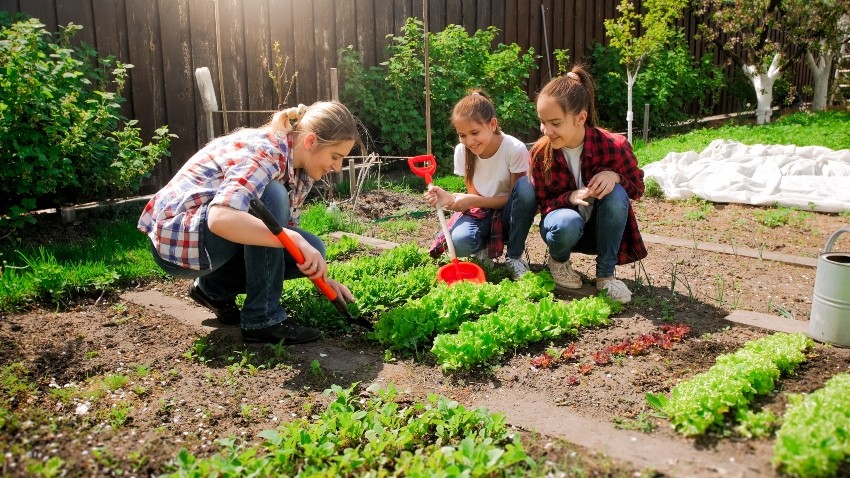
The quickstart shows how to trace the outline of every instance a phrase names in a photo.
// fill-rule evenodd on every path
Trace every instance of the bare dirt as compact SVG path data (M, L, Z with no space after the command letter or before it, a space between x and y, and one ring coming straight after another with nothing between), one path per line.
M648 243L649 257L638 264L618 267L617 274L633 290L634 298L607 327L584 331L582 335L519 350L484 369L445 375L429 357L385 359L384 351L357 330L348 335L328 336L318 343L284 348L277 356L271 347L242 345L235 328L220 328L211 316L185 299L186 281L164 281L140 284L114 294L79 301L68 308L37 306L28 311L0 317L0 367L20 363L36 389L22 394L13 409L33 418L17 425L12 433L0 426L4 476L27 476L26 464L58 455L72 476L145 476L162 474L181 447L203 457L218 449L216 438L237 437L253 443L259 432L306 413L305 404L323 405L329 399L320 393L331 385L395 383L415 400L436 392L467 403L505 412L527 439L535 456L561 464L567 476L583 476L567 469L581 463L590 476L634 476L639 473L675 476L775 476L770 464L772 440L713 435L695 440L680 437L646 405L645 393L666 393L677 383L711 367L717 357L771 331L723 320L734 310L752 311L807 322L811 307L815 268L751 257L703 251L699 246L710 243L816 259L831 233L850 224L846 215L792 212L789 222L772 229L756 221L766 208L675 202L646 198L635 205L642 232L693 241L692 247ZM410 211L428 211L417 196L382 190L361 194L353 211L366 227L365 235L428 246L438 226L433 214L411 216ZM780 414L786 405L786 393L812 392L835 373L850 371L849 350L818 344L796 375L781 379L777 391L758 403ZM689 325L691 332L670 350L657 348L644 355L623 358L582 373L580 366L592 362L590 354L622 340L657 331L663 324L681 324ZM575 343L579 358L548 368L533 367L530 361L550 348L560 349ZM534 226L528 242L527 258L534 271L544 268L547 252ZM130 293L157 294L182 306L157 307L152 301L126 299ZM575 254L576 269L593 281L594 258ZM103 392L104 376L126 375L130 382L111 392ZM90 390L89 398L76 397L71 405L58 398L62 389ZM192 352L200 337L210 344L202 364ZM411 222L407 228L388 227L387 215ZM841 237L834 250L850 251L849 238ZM125 422L115 420L115 409L129 408ZM566 301L574 296L557 292ZM200 313L204 320L187 319ZM558 439L582 445L577 448ZM315 358L322 367L310 366Z

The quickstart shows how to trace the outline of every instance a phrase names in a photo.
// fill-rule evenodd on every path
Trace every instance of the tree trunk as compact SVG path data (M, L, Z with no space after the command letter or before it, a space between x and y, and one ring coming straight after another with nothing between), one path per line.
M806 52L806 62L813 75L813 88L812 111L823 111L826 106L828 93L829 75L831 70L833 58L833 52L829 50L825 52L823 52L816 60L811 52Z
M754 88L757 99L756 118L759 125L769 123L772 114L772 110L771 106L773 94L773 86L775 81L779 76L781 70L778 66L781 57L780 54L775 54L771 64L767 71L763 73L759 73L755 65L745 65L742 67L745 74L749 77Z
M634 74L630 71L627 71L627 138L629 143L633 144L632 138L633 138L632 132L633 126L633 88L636 78L636 74Z

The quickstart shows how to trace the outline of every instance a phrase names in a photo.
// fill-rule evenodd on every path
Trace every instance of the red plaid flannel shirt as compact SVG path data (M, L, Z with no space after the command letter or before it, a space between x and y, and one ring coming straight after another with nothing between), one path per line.
M631 200L640 200L644 191L643 172L637 165L637 161L631 146L622 135L614 134L600 128L587 126L583 150L580 159L581 175L587 182L596 174L603 171L614 171L621 176L621 184ZM576 181L561 150L555 150L549 180L545 181L542 154L532 158L529 175L533 185L540 213L544 215L555 209L566 208L577 210L577 206L570 203L568 199L570 194L577 189ZM647 256L647 251L640 234L634 212L630 203L626 227L620 246L617 263L621 265L637 261Z

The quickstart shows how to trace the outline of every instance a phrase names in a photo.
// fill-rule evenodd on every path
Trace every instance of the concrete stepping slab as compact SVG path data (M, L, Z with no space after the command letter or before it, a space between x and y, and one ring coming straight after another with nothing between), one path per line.
M732 322L745 325L757 327L778 332L795 333L808 333L809 321L796 320L774 315L742 310L736 310L722 319Z
M722 253L740 256L780 262L793 265L808 267L816 267L818 259L787 254L756 250L751 248L734 246L729 245L674 238L642 233L642 236L645 242L679 247L691 248L704 251Z

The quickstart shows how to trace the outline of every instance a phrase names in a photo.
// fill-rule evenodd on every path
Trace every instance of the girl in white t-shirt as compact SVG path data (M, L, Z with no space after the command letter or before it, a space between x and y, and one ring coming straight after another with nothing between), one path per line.
M454 151L454 173L465 178L467 193L449 193L438 187L433 187L424 195L429 205L435 206L438 200L443 207L457 213L452 217L450 231L457 255L461 257L475 254L495 258L502 254L503 240L507 242L506 265L510 267L512 276L517 279L529 271L528 266L521 258L536 209L534 190L528 179L529 153L523 142L500 131L493 102L482 92L475 90L457 103L453 109L451 120L459 136L460 142Z

